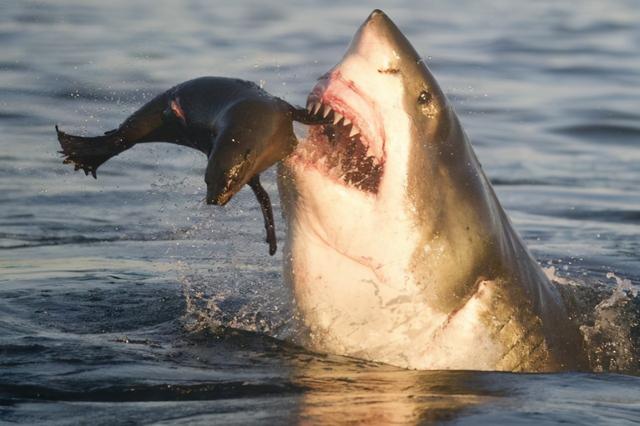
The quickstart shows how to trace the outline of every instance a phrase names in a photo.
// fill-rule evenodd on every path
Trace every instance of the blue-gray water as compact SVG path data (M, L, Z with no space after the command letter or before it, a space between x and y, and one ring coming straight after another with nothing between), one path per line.
M0 2L0 422L76 424L153 423L240 424L376 422L425 423L432 421L472 424L633 423L640 419L640 331L636 293L640 278L640 12L637 1L547 2L399 1L385 9L423 55L452 100L505 207L537 258L560 283L584 332L596 372L535 375L464 372L416 372L308 352L284 341L290 333L291 297L281 280L281 256L268 257L259 207L246 189L223 209L204 205L203 171L206 159L194 151L162 144L139 146L102 166L97 182L61 163L53 127L93 134L113 128L147 99L181 81L204 75L237 76L263 83L267 90L301 105L317 77L338 61L356 28L376 5L355 2L288 2L126 1L92 2L66 0ZM267 189L277 202L273 173L266 177ZM283 224L278 211L277 224L281 242Z

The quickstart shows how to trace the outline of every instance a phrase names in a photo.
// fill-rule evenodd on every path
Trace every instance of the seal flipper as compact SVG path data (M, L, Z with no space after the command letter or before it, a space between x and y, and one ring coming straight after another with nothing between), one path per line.
M173 94L169 91L157 96L131 115L116 129L107 131L103 136L89 137L76 136L63 132L56 126L57 136L65 159L64 164L74 163L77 170L82 169L87 175L91 173L95 179L97 168L111 158L132 147L137 143L154 142L168 142L194 148L206 153L210 150L206 144L202 146L194 145L189 139L184 129L185 120L184 113L177 99L172 99Z
M118 130L116 129L106 132L104 136L90 137L83 137L68 134L60 130L56 124L57 136L62 149L61 153L65 156L64 164L74 163L76 170L82 169L88 175L90 172L94 178L97 178L96 171L99 166L111 158L127 149L123 142L122 138L118 136Z
M269 196L265 189L262 186L259 179L259 175L255 175L248 183L255 195L260 205L263 214L266 232L266 241L269 245L269 255L275 255L277 248L277 244L275 230L275 226L272 208Z

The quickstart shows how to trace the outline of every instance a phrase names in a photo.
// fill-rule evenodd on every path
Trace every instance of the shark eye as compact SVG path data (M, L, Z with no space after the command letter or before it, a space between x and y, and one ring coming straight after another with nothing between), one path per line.
M418 97L417 102L421 105L425 105L431 102L432 98L432 94L427 91L422 91Z

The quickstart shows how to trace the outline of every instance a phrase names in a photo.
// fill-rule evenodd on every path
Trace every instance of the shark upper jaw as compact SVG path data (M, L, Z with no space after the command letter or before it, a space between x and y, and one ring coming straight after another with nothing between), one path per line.
M321 77L308 96L307 105L308 111L329 124L311 127L307 137L295 152L295 161L307 167L312 167L332 178L334 182L366 193L377 194L384 173L386 137L381 113L374 100L355 82L345 77L338 68Z
M367 150L367 155L380 160L384 159L385 133L380 110L373 99L368 95L364 87L359 87L357 83L343 76L340 69L323 75L308 97L307 108L311 114L321 115L325 119L333 118L333 126L347 127L349 131L348 137L364 145Z

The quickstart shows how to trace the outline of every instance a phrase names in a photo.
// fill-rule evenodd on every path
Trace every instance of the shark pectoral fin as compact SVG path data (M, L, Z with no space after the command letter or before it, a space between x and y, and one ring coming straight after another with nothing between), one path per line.
M274 220L272 208L269 196L265 189L262 186L259 179L259 175L255 175L248 183L256 196L261 208L263 214L266 232L266 241L269 245L269 254L274 255L277 249L277 245Z

